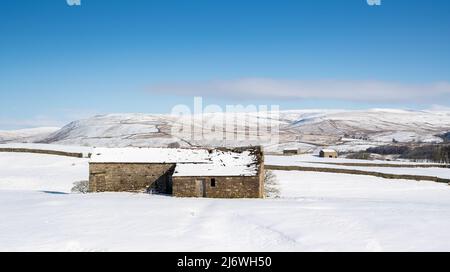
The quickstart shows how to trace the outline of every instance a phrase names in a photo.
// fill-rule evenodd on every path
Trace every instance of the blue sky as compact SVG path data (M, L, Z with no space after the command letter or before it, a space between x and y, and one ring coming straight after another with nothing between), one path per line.
M366 0L280 0L276 1L232 0L81 0L81 6L68 6L65 0L2 0L0 10L0 130L51 125L60 125L72 120L102 113L127 112L168 113L175 104L192 105L194 95L204 96L205 103L226 104L277 104L283 109L318 108L345 108L354 109L380 107L423 109L435 106L450 107L450 5L450 0L382 0L382 5L375 7L367 5Z

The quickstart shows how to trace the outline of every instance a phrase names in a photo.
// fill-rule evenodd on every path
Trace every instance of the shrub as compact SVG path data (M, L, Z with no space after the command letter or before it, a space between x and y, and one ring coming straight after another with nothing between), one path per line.
M71 190L72 193L81 193L83 194L88 193L89 186L89 182L87 181L77 181L79 182L74 182L73 185L74 185L72 189Z
M166 147L171 148L180 148L181 147L180 143L176 142L173 142L167 145L169 146Z

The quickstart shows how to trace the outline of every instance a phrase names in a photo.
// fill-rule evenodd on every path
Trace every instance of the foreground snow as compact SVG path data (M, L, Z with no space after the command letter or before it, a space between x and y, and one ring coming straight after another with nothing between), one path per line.
M446 231L450 226L450 186L437 183L379 179L381 178L337 174L276 171L281 190L279 199L245 200L186 199L142 194L115 193L93 194L66 194L74 181L87 179L87 160L44 155L0 153L0 251L220 251L450 251L450 233Z
M67 157L37 154L15 153L0 153L0 190L23 190L46 191L70 192L74 182L80 181L89 180L88 159L82 159Z

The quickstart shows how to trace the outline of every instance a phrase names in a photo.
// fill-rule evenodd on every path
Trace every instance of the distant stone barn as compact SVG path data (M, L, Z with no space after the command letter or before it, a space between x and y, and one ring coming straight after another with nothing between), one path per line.
M301 154L301 150L299 149L284 149L283 151L283 155L296 155Z
M322 149L319 154L320 157L325 158L337 158L338 156L338 152L336 150L330 149Z
M89 192L139 192L148 191L169 194L179 197L237 198L262 198L264 194L264 157L261 148L257 147L250 148L239 148L231 150L225 149L179 149L157 148L96 148L91 158L90 165Z

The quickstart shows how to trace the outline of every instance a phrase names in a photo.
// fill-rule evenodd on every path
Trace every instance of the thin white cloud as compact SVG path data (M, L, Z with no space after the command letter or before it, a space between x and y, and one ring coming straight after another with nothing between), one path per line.
M49 117L43 116L35 116L37 117L25 118L21 119L15 118L6 118L4 117L0 118L0 130L5 130L18 129L26 128L49 127L61 127L63 123L60 121Z
M262 99L266 98L283 99L316 99L339 100L361 102L390 102L394 103L417 102L427 101L428 104L440 103L442 98L448 98L450 95L450 82L438 82L426 84L405 84L393 82L377 81L356 81L334 80L323 80L313 81L291 80L264 78L242 78L244 79L215 81L170 83L157 84L150 86L149 90L154 93L167 93L181 95L216 96L217 97Z
M28 128L49 127L62 127L73 121L77 120L91 117L99 113L98 112L89 110L62 109L55 109L53 113L44 115L44 114L32 116L28 118L18 118L0 117L0 130L12 130Z

